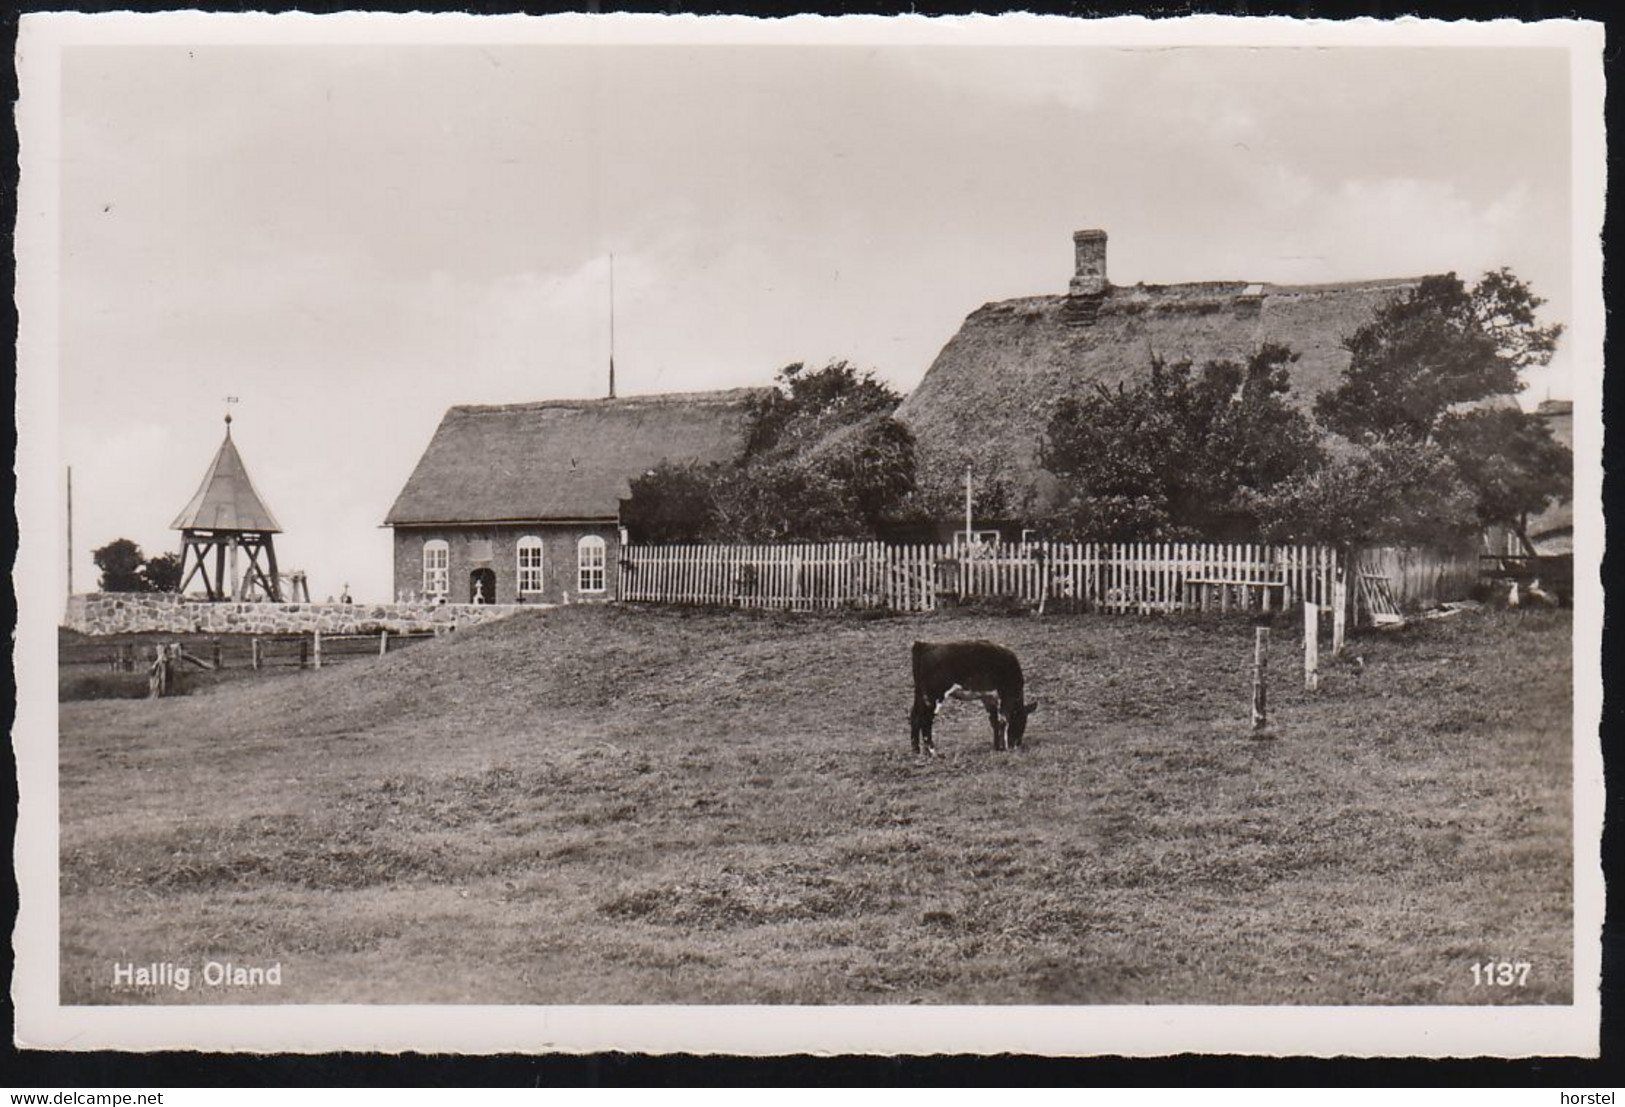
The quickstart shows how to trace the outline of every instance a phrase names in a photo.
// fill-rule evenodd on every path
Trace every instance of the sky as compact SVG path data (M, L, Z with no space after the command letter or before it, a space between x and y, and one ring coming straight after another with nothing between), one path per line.
M1113 283L1218 280L1314 282L1510 267L1548 301L1544 318L1567 323L1573 310L1568 53L1544 48L1121 49L1067 45L616 45L591 45L97 45L63 49L60 87L59 330L60 463L73 469L74 589L93 588L92 548L126 536L151 553L180 546L168 524L193 494L233 414L233 437L261 494L281 523L278 563L307 572L313 597L391 598L390 534L380 525L448 406L603 395L609 358L610 256L614 257L614 354L620 395L767 384L785 364L846 359L909 391L968 313L987 301L1064 291L1072 269L1072 231L1105 228ZM1566 343L1525 400L1572 396L1573 357Z

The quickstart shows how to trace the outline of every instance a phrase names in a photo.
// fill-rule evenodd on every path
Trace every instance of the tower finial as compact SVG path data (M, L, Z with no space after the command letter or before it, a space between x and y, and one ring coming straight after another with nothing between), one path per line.
M230 429L232 421L229 405L239 402L239 397L229 395L223 398L224 403L228 405L224 418L227 436L230 437Z

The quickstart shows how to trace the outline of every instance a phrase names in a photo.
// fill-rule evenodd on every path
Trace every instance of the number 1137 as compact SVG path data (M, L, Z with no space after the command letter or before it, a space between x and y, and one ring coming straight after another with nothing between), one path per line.
M1475 963L1471 966L1474 986L1497 986L1501 987L1516 986L1521 987L1526 985L1531 969L1531 962L1487 961L1480 963Z

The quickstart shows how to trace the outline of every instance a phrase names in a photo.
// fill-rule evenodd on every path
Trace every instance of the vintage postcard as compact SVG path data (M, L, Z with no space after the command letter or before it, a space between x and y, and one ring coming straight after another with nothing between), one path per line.
M1603 30L1597 24L1235 20L192 15L26 15L19 37L17 751L20 779L17 1041L36 1048L1120 1055L1595 1056L1599 1029Z

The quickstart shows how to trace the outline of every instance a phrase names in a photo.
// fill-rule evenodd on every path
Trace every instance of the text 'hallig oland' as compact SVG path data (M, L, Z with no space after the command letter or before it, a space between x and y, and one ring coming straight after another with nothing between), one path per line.
M144 964L126 962L113 964L112 983L113 989L150 988L166 987L183 992L189 990L196 980L208 988L254 988L268 986L274 987L282 985L282 965L278 961L268 966L244 966L229 962L209 961L204 963L195 978L193 967L169 962L155 962Z

